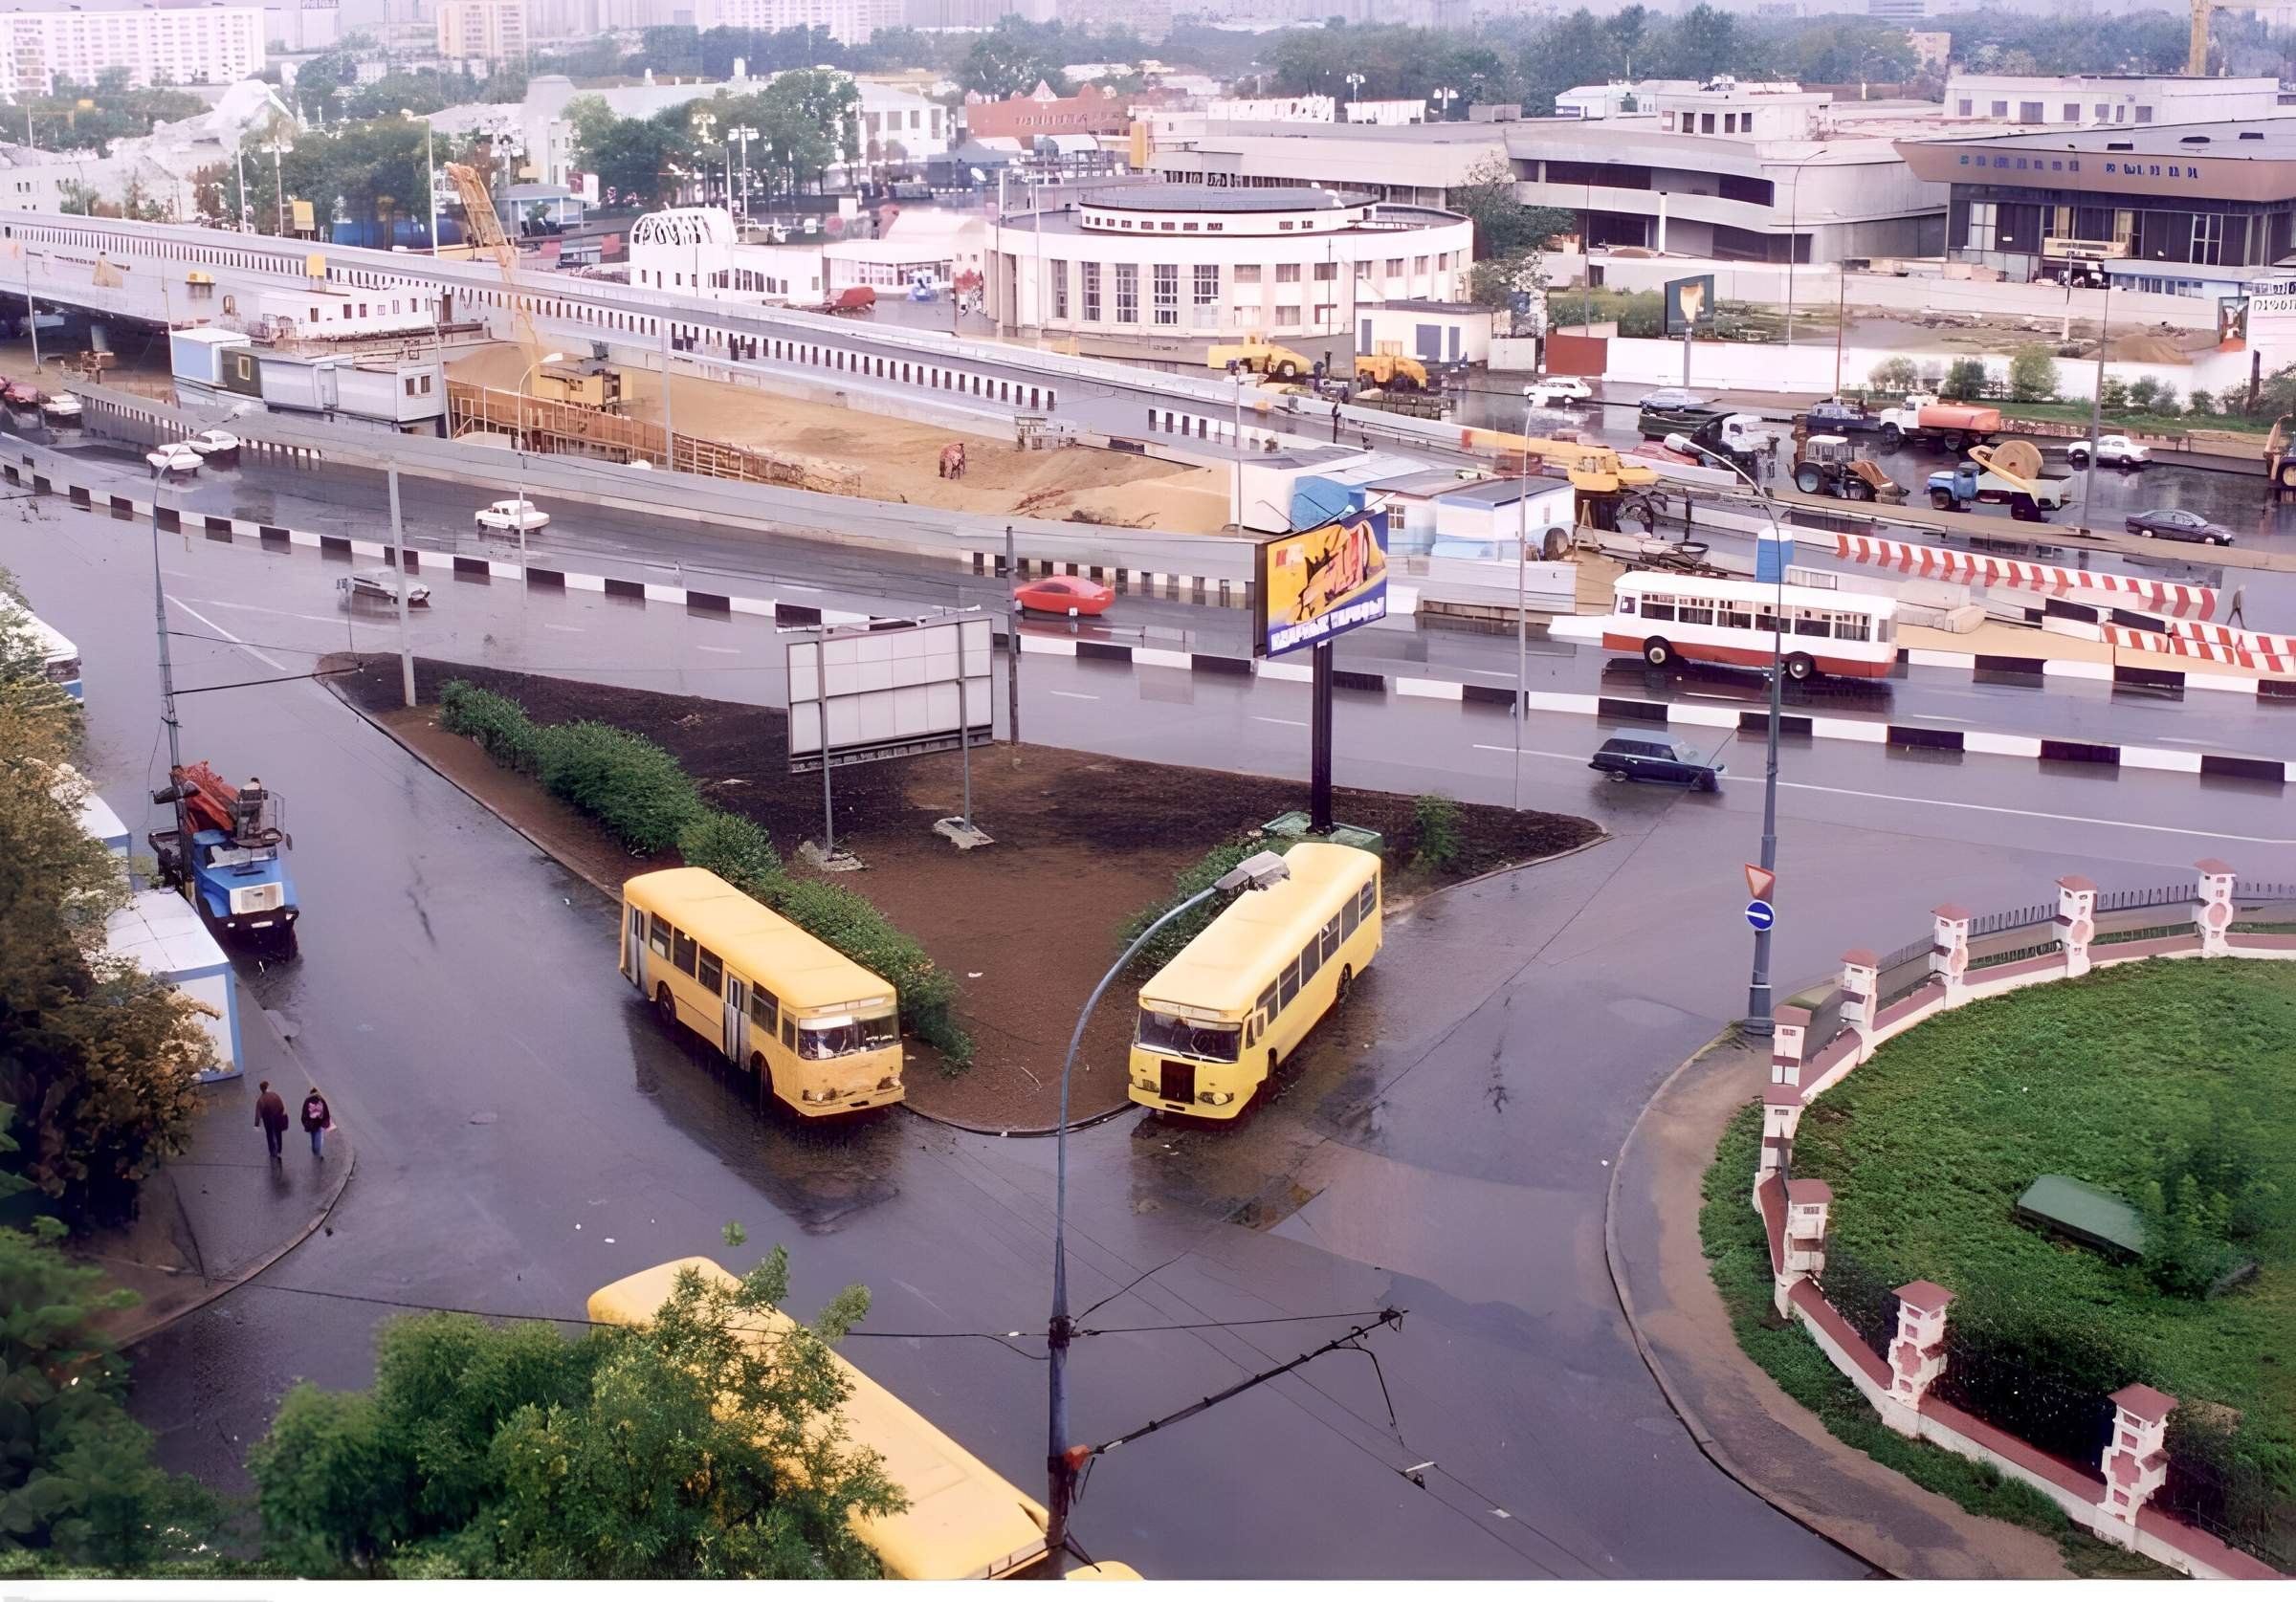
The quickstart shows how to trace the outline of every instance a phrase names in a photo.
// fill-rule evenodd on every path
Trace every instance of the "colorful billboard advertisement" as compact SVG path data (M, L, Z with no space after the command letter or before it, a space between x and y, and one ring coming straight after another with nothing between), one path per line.
M1323 643L1352 629L1386 616L1388 519L1384 512L1354 514L1309 530L1278 536L1259 546L1255 588L1256 647L1260 655L1272 657Z
M1666 330L1668 336L1679 336L1691 331L1705 331L1712 327L1715 312L1715 279L1711 274L1667 281L1664 286Z

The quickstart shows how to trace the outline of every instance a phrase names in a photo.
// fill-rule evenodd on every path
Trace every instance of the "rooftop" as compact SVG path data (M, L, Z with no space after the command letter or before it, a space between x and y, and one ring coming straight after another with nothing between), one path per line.
M1168 184L1159 186L1143 186L1094 196L1089 204L1108 209L1211 213L1264 213L1339 208L1344 203L1329 189L1309 187L1232 187L1187 184Z
M1982 143L1987 150L2096 153L2102 155L2120 152L2148 157L2204 157L2244 160L2296 160L2296 117L2241 121L2130 126L1990 136L1975 133L1960 139L1937 139L1936 143L1968 144Z

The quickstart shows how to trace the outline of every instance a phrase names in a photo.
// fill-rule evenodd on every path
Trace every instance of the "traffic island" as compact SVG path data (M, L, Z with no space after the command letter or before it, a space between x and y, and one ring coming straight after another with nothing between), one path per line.
M1305 784L1007 744L972 753L974 814L998 839L991 850L954 852L932 825L958 810L962 776L956 753L840 769L835 789L836 836L870 865L866 872L841 875L958 982L958 1020L979 1045L970 1070L945 1074L931 1049L911 1041L907 1103L915 1111L966 1128L1016 1133L1047 1130L1058 1120L1060 1059L1079 1008L1115 956L1126 921L1169 893L1176 875L1208 850L1297 806ZM592 719L651 738L672 754L712 804L764 827L785 850L821 829L819 780L787 773L785 714L774 710L419 660L417 710L402 708L397 659L379 657L330 679L338 693L433 767L611 896L629 873L675 861L669 855L635 860L531 780L493 764L474 742L439 728L434 704L440 684L456 677L518 701L538 724ZM1573 817L1459 805L1457 841L1441 868L1412 868L1420 823L1413 797L1343 789L1335 793L1339 814L1385 838L1391 910L1418 890L1552 855L1601 838L1596 825ZM1103 999L1079 1051L1070 1115L1087 1120L1124 1107L1134 990L1125 985ZM601 972L614 962L610 930L601 926Z

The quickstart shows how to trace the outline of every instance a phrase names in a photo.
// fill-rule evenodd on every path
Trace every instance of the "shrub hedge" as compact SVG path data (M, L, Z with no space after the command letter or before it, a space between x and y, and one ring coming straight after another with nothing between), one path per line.
M675 845L688 865L708 868L845 955L895 985L904 1024L919 1039L938 1049L951 1069L970 1065L975 1045L954 1018L959 987L913 937L896 929L865 896L846 886L787 875L767 831L744 818L709 806L672 754L642 736L596 721L537 726L516 701L454 679L440 690L441 727L474 738L498 763L540 779L547 791L593 819L631 851L642 854Z

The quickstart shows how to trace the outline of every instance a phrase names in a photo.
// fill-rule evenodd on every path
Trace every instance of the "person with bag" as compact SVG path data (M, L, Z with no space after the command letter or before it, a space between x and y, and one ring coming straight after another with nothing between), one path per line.
M288 1126L288 1114L282 1098L271 1088L270 1081L259 1081L259 1093L255 1107L255 1123L264 1130L270 1158L276 1162L281 1160L284 1132Z
M302 1105L300 1114L302 1127L308 1132L314 1156L323 1160L323 1135L332 1127L331 1110L326 1100L314 1086L307 1095Z

